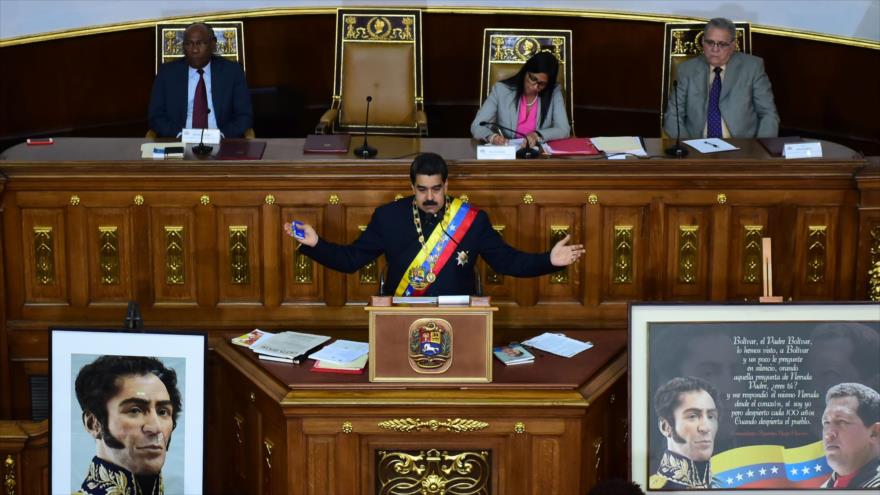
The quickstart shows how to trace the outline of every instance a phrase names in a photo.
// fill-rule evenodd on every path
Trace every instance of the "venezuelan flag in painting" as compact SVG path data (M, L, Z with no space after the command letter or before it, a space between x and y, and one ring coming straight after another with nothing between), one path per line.
M819 487L831 474L831 470L826 461L821 440L807 445L789 449L776 445L759 445L736 448L714 455L711 460L711 468L714 475L725 489L810 488Z

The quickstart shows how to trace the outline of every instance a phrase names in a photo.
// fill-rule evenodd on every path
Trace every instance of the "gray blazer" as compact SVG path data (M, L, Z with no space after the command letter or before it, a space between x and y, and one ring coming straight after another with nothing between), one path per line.
M494 133L489 127L479 125L480 121L495 122L502 126L512 129L516 129L519 106L518 102L514 102L517 90L500 81L495 83L488 97L479 110L471 125L471 133L474 138L482 140L486 139ZM545 141L570 137L571 131L560 86L558 84L554 89L551 101L551 105L543 122L539 122L538 131ZM515 138L509 131L499 131L508 138ZM536 107L540 120L541 102L539 98Z
M719 103L721 115L732 138L774 137L778 135L779 118L774 102L772 88L761 58L734 51L726 66ZM678 85L677 94L680 112L682 138L702 138L707 119L709 66L704 57L700 56L682 63L677 70ZM665 115L664 129L669 136L677 138L676 125L675 90L672 88Z

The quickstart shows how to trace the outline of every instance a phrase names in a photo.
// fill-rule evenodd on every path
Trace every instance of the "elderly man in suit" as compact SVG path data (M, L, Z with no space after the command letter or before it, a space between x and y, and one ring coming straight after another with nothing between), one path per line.
M770 81L764 70L763 59L735 51L735 26L731 21L723 18L714 18L706 24L702 41L704 57L697 57L682 63L678 68L677 75L678 87L674 89L667 105L664 129L670 137L677 137L679 120L682 138L748 138L777 136L779 119L775 105ZM676 109L675 98L679 102Z
M193 23L185 29L183 46L184 58L161 66L154 81L149 108L149 125L159 136L172 137L179 135L183 128L204 128L219 129L225 138L240 138L252 126L253 118L249 91L241 65L213 55L216 45L216 39L211 28L203 23Z

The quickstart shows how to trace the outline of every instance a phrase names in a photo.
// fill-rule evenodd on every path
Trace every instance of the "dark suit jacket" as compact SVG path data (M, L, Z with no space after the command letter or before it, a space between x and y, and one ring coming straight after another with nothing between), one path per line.
M253 117L249 90L240 64L214 56L211 61L211 95L217 126L226 138L238 138L243 136L245 131L253 126ZM161 65L152 88L148 119L150 127L161 137L175 137L186 124L187 112L188 63L182 59Z
M777 137L779 118L775 105L772 88L761 58L734 51L726 66L719 102L719 108L732 138ZM673 138L677 136L677 113L674 98L678 96L682 138L702 138L707 117L709 65L702 55L682 63L677 70L678 88L670 96L666 109L664 128L667 134Z
M301 246L300 252L333 270L352 273L384 253L388 267L388 277L384 290L388 294L393 294L414 257L422 249L414 223L411 208L413 197L409 196L377 208L366 230L350 245L340 245L320 239L315 247ZM427 290L425 296L469 294L474 294L475 288L474 266L479 254L496 272L516 276L536 276L554 272L561 268L551 265L549 252L533 254L520 251L509 246L493 228L485 211L480 210L470 228L433 284ZM437 225L430 215L422 214L421 220L426 239ZM457 254L461 251L467 251L467 262L462 265L457 262Z

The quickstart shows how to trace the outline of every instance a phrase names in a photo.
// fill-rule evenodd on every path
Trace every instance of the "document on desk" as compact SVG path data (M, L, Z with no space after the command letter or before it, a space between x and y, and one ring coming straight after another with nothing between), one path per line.
M337 340L326 346L317 352L310 355L310 359L337 364L349 363L365 355L369 352L369 344L365 342L360 342L345 340Z
M692 147L701 153L707 154L708 153L713 153L725 151L738 150L739 148L719 138L703 138L701 139L694 139L682 141L686 144Z
M564 357L569 358L585 350L590 349L594 345L590 342L584 342L573 339L566 336L563 334L547 332L522 342L522 344L554 354Z
M636 136L616 136L614 137L594 137L590 139L593 145L598 149L606 154L610 159L614 156L621 156L632 155L646 157L647 153L641 143L641 140Z

